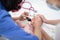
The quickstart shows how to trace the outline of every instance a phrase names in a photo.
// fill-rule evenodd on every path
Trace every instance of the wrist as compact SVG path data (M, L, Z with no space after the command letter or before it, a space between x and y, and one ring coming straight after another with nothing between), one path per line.
M47 20L45 18L44 23L47 23Z
M39 27L37 26L33 28L36 29L40 29L40 25Z

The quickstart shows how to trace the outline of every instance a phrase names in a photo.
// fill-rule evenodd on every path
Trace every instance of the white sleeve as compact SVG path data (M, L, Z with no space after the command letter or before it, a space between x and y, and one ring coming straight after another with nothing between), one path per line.
M56 33L55 40L60 40L60 23L56 24Z
M56 26L60 26L60 23L57 23Z

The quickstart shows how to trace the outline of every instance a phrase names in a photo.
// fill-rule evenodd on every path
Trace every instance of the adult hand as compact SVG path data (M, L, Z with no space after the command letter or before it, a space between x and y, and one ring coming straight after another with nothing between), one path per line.
M43 15L39 15L43 22L46 23L47 20Z
M37 16L36 16L31 20L32 24L32 25L34 28L34 34L40 39L38 40L42 40L42 36L41 31L42 20L38 14Z
M31 20L32 24L35 28L40 27L42 24L42 18L41 20L40 16L36 15L38 16L36 16Z

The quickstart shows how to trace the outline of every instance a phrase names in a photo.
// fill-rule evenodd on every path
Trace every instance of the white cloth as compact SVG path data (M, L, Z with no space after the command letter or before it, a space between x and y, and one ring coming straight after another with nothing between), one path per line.
M55 40L60 40L60 23L56 24L56 31Z

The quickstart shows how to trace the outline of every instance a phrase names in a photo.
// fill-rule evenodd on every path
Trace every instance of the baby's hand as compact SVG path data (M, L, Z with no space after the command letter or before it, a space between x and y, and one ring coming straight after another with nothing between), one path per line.
M39 27L39 29L42 24L42 21L40 17L40 15L39 17L38 15L34 17L31 22L32 22L33 27L35 28Z

